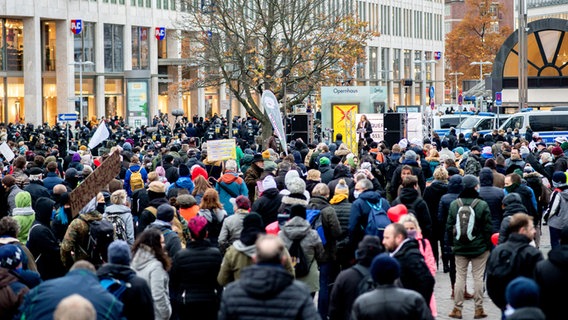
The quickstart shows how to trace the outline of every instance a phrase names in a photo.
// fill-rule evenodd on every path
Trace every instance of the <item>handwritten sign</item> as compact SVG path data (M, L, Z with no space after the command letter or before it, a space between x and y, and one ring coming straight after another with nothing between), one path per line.
M207 159L211 162L215 161L219 161L231 159L236 159L236 147L235 140L231 139L225 139L221 140L213 140L207 141Z

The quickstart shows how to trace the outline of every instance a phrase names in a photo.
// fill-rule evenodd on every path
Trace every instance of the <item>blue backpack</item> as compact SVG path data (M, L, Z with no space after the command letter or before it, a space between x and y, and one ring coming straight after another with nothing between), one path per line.
M114 278L108 277L102 277L99 282L104 289L108 291L112 294L120 301L123 294L127 289L131 287L131 284L128 282Z
M322 222L321 213L319 209L311 208L313 209L307 209L306 212L306 217L312 228L312 229L316 230L324 246L327 242L325 236Z
M383 199L380 199L377 204L373 204L367 201L366 202L370 207L371 209L368 215L367 224L365 230L365 234L368 235L379 236L382 240L383 234L385 229L391 222L383 205Z

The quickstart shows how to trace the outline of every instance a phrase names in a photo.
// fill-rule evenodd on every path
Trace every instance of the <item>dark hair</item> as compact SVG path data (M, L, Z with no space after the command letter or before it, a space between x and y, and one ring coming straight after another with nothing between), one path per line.
M10 216L7 216L0 219L0 236L9 236L15 238L17 237L20 228L18 223L15 219Z
M527 227L528 227L529 223L533 220L533 217L528 215L529 214L519 212L512 215L510 220L509 223L508 229L509 233L518 233L522 228Z
M47 170L50 172L56 172L57 168L57 163L55 162L49 162L46 166Z
M418 181L417 177L413 175L408 175L410 176L405 176L402 181L402 184L403 188L413 187L417 185L418 185Z
M4 177L1 182L8 188L12 187L14 184L15 186L16 180L14 176L9 174Z
M168 257L161 244L161 238L162 234L159 230L154 228L149 228L151 229L147 229L140 234L136 240L132 248L132 255L134 256L141 246L145 246L149 248L153 251L154 256L162 263L163 268L168 272L171 265L170 257Z
M336 140L342 140L343 136L341 133L337 133L336 136Z

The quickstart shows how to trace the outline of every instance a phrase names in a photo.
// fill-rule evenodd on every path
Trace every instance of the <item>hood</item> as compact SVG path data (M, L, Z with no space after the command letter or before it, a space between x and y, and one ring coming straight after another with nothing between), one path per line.
M168 230L172 230L172 226L171 223L157 219L148 226L151 228L155 228L163 232L163 231Z
M443 194L447 193L448 185L446 182L438 180L434 180L430 185L429 187L436 192L443 193Z
M377 203L380 199L381 198L379 194L376 192L371 190L367 190L360 194L359 199L361 199L365 201L369 201L371 203Z
M264 190L262 194L262 195L267 197L271 199L273 199L277 197L280 193L277 188L269 188L271 189Z
M294 157L294 161L296 164L300 164L302 163L302 159L301 154L299 151L295 151L292 153Z
M40 222L41 224L45 225L49 225L50 223L53 210L53 206L55 205L55 201L52 200L46 197L40 197L36 202L36 220Z
M105 213L110 214L121 214L131 212L131 209L128 207L124 205L122 205L114 204L107 207L106 206Z
M12 215L15 216L31 216L35 214L35 213L31 206L30 207L16 208L15 207L12 211ZM35 220L35 217L34 218Z
M285 224L282 228L282 232L291 240L301 239L306 236L311 229L309 222L307 220L300 217L294 217L285 223Z
M448 184L448 193L452 193L457 194L461 193L461 191L463 191L462 179L461 176L457 175L450 177Z
M181 177L174 183L180 188L190 189L193 187L193 183L190 177Z
M242 287L249 297L261 300L265 300L276 296L293 283L294 279L292 275L287 272L283 267L276 265L253 265L242 270L240 280Z
M412 188L402 188L400 194L399 198L401 203L410 205L411 204L419 197L418 191L416 189Z
M334 174L333 179L339 179L337 178L346 177L344 178L350 177L350 168L344 165L337 165L334 170Z
M402 161L402 164L405 165L409 165L413 167L418 167L418 164L416 160L408 160L406 159Z
M282 203L284 204L291 205L299 204L305 206L307 206L308 202L308 200L299 198L289 195L284 195L282 199ZM299 195L294 195L297 196Z
M479 174L480 186L492 186L493 184L493 173L491 169L487 170L488 168L483 168L480 172Z
M391 153L389 157L391 161L393 161L398 162L400 159L402 155L401 153Z
M322 174L327 172L331 170L332 170L330 166L331 165L319 165L319 168L318 168L321 173Z
M141 270L148 266L150 263L157 260L154 255L153 250L149 247L145 245L142 244L134 256L132 260L131 265L134 270Z
M557 247L549 251L548 256L550 262L555 265L564 270L568 267L568 245L564 244L564 245L557 246Z
M221 176L220 181L226 184L229 184L235 181L239 178L237 174L236 173L228 172L230 173L226 173Z
M526 207L521 203L518 203L514 202L505 206L503 214L504 218L506 216L511 216L516 213L523 212L521 213L526 213L528 214Z
M116 264L106 263L97 270L97 277L108 276L114 278L123 280L127 280L135 275L135 271L131 267L127 265L122 265Z
M249 246L247 246L240 241L242 240L236 240L233 244L234 248L238 251L252 258L256 253L256 248L255 244L253 244Z

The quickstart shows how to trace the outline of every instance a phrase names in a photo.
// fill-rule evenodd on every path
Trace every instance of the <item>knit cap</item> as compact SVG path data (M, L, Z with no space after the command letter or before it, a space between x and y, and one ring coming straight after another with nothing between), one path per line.
M303 194L305 190L306 186L304 181L300 178L298 177L294 177L296 178L292 178L290 182L286 185L291 194Z
M371 274L373 278L377 283L381 285L386 284L392 284L396 279L400 277L400 265L397 260L386 253L382 253L375 257L372 262L370 269Z
M122 240L115 240L109 245L108 250L108 262L112 264L126 265L130 265L131 255L130 248L126 241Z
M349 189L344 179L340 179L340 180L336 186L334 192L336 194L340 194L349 195Z
M506 299L509 305L515 309L525 307L537 307L539 304L539 288L536 282L532 279L523 276L519 276L513 280L507 285L506 292Z
M319 165L322 166L329 165L330 163L330 159L326 157L321 157L319 161Z
M161 204L159 207L158 205L156 217L159 220L167 222L171 222L174 218L175 210L171 205L167 204Z
M17 208L31 207L32 200L31 199L31 195L29 192L25 191L22 191L18 193L15 198L15 203Z
M11 244L6 244L1 246L0 247L0 267L13 270L18 267L21 262L23 257L23 253L21 249L17 245Z
M277 188L276 182L272 176L268 175L269 176L266 176L262 182L262 186L265 191L272 188Z

